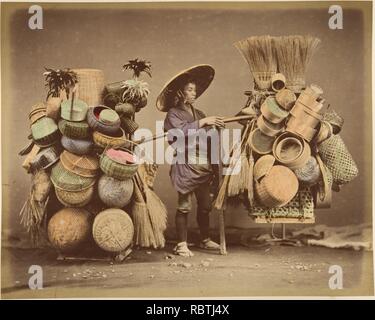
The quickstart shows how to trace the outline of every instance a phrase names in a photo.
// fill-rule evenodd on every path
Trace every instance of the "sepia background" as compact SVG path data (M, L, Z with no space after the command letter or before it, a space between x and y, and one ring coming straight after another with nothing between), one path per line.
M43 30L29 30L28 25L28 4L2 4L2 95L1 106L2 128L2 215L3 229L14 234L21 233L18 214L29 192L30 178L21 166L23 159L16 153L27 144L29 132L28 113L34 103L44 100L46 96L43 73L44 67L59 68L92 68L104 70L106 83L129 78L130 74L122 73L122 64L136 57L152 61L152 78L143 77L150 85L149 105L136 115L136 120L141 126L155 130L155 120L163 120L166 115L155 108L156 97L166 81L181 70L197 64L210 64L215 68L216 74L211 86L197 102L197 106L210 115L232 116L244 106L246 99L243 92L252 88L252 79L247 65L232 43L250 36L267 34L272 35L310 34L321 39L321 47L312 60L307 72L307 83L318 83L323 89L326 100L346 121L341 135L357 163L361 175L338 193L334 193L332 209L316 211L316 223L336 226L371 222L372 177L371 102L371 3L341 3L344 10L344 30L329 30L328 25L328 3L315 3L284 3L198 4L124 4L109 5L105 4L43 4ZM175 210L177 198L169 180L169 165L162 165L159 169L155 189L168 208L168 223L173 231ZM247 215L245 209L228 209L226 227L248 228L259 227ZM196 226L195 212L189 222L192 228ZM216 227L218 219L212 218L212 227Z

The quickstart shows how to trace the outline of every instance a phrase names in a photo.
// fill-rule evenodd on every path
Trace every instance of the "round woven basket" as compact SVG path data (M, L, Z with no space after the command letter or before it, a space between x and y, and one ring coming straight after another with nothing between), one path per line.
M43 147L47 147L53 145L56 141L60 139L60 134L57 126L53 119L47 117L43 117L35 122L35 123L31 125L31 131L33 140L36 145Z
M78 191L83 190L89 188L94 185L96 180L95 178L83 177L65 169L59 160L59 162L53 166L51 173L51 180L55 187L67 191Z
M42 102L41 102L32 106L31 110L29 114L30 125L34 124L36 121L46 116L46 105Z
M124 130L121 128L117 131L116 135L111 136L103 134L103 133L96 131L93 132L93 140L96 145L102 148L109 148L118 147L122 146L126 144L128 140L126 138Z
M261 115L260 115L257 120L257 125L261 132L266 135L272 137L276 136L277 135L283 131L284 127L284 123L282 122L278 124L274 124L270 122L269 122Z
M61 103L61 118L62 118L69 121L78 122L84 121L86 118L87 112L89 107L88 107L87 103L82 100L75 98L73 102L73 108L71 111L71 99L66 100Z
M101 105L89 109L87 116L87 121L89 126L95 131L102 133L106 135L112 135L117 133L120 127L121 123L120 119L116 112L108 107ZM107 123L100 120L100 115L102 111L107 111L115 113L117 117L112 123Z
M316 157L311 156L310 157L306 164L302 167L298 169L294 170L294 172L297 177L299 181L305 185L311 186L316 184L319 180L321 174L319 166L315 158Z
M73 71L77 73L78 87L76 93L78 98L84 101L89 105L97 105L101 103L101 100L104 89L104 74L102 70L92 69L73 69Z
M121 208L125 206L130 202L134 189L134 184L132 179L120 180L104 175L98 180L98 191L100 199L105 203L108 207Z
M120 209L111 208L103 211L98 214L95 218L93 225L92 230L93 237L98 246L102 249L109 252L120 252L124 250L129 247L132 243L134 234L134 227L131 219L128 214L124 211Z
M34 172L38 170L47 169L58 161L59 161L60 152L61 152L58 147L53 146L41 150L30 163L30 172Z
M138 170L138 163L124 163L118 160L119 159L114 159L107 154L112 149L109 149L100 156L100 169L108 176L120 180L126 180L132 178ZM132 153L128 151L129 154L134 154Z
M272 137L266 135L261 132L259 128L256 128L256 129L252 131L249 137L249 142L252 149L252 150L261 155L268 154L268 153L272 152L272 147L276 138Z
M261 106L261 112L264 118L268 120L270 122L276 124L280 123L288 116L288 112L280 107L277 103L275 98L273 97L267 97Z
M260 181L260 179L267 175L273 166L276 160L272 155L265 155L261 157L256 161L256 162L253 169L253 174L254 178L256 181Z
M93 143L92 141L88 140L74 139L64 136L62 136L61 141L62 146L69 152L72 153L79 155L83 155L88 154L92 151Z
M139 126L136 122L131 119L128 118L124 116L122 117L121 118L121 125L125 132L129 134L133 134L139 127Z
M69 207L82 207L88 204L91 200L94 194L94 188L93 186L86 189L79 191L68 191L56 188L55 189L55 193L57 198L64 206Z
M295 196L298 191L299 184L296 176L291 170L284 166L277 165L273 166L266 176L259 182L255 182L255 190L257 197L258 201L263 205L267 207L280 207L286 205Z
M272 149L273 155L278 162L293 170L301 168L306 164L309 159L311 154L311 150L309 144L303 139L295 135L292 135L288 133L284 133L279 136L275 141Z
M64 208L53 215L48 224L48 238L52 245L59 250L64 251L68 251L76 249L80 245L89 238L91 229L91 214L86 210L74 208Z
M339 185L348 183L354 179L358 174L358 168L341 137L338 135L332 135L330 138L324 141L319 145L318 150L322 160L328 168L332 174L333 182Z
M115 106L115 110L120 114L129 118L131 118L135 113L136 109L132 104L128 103L122 103L124 104L119 104Z
M61 119L58 124L59 129L62 134L70 138L75 139L85 139L90 137L90 129L87 123L88 122L81 121L83 122L74 122Z
M294 105L297 98L293 91L292 91L288 89L283 89L276 93L275 97L276 101L281 107L287 111L289 111Z
M85 177L94 177L98 174L99 168L99 162L96 156L85 155L79 156L69 152L65 150L61 153L60 158L61 163L65 169L80 176Z

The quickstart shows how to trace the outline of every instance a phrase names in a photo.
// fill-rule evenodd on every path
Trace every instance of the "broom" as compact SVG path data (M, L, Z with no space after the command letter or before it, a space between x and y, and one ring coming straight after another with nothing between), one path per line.
M286 86L293 91L298 92L305 87L305 73L308 65L313 55L317 50L320 43L320 39L310 36L294 35L290 36L275 37L274 42L276 57L279 71L286 76Z
M253 76L255 83L260 90L267 90L270 86L271 79L272 75L276 73L277 69L277 64L274 52L274 47L272 37L268 35L262 36L253 36L243 40L236 42L234 45L240 52L249 66L251 72Z

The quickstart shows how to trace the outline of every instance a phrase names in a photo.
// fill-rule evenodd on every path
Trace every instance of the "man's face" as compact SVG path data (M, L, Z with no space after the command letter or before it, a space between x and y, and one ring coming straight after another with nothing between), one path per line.
M190 103L194 103L196 96L196 85L193 83L189 83L185 85L184 90L183 92L185 97L186 101Z

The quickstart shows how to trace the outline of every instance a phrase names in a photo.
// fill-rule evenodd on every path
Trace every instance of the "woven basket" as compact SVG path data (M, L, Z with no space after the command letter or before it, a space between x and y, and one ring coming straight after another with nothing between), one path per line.
M87 123L88 122L81 121L83 122L74 122L61 119L58 124L59 129L60 131L63 135L73 139L85 139L90 137L90 129Z
M131 200L134 189L134 184L132 179L122 180L118 180L109 176L103 175L98 182L98 193L100 198L108 207L121 208L127 205Z
M126 138L124 130L120 128L117 133L116 135L112 136L106 135L97 131L93 131L93 140L96 145L102 148L108 148L119 147L124 146L127 142L128 141Z
M121 103L121 96L118 95L113 93L108 93L104 95L103 99L103 103L104 105L113 109L115 108L115 106Z
M257 197L258 201L263 205L267 207L279 207L283 206L289 202L296 194L299 186L297 177L295 175L291 170L284 166L277 165L273 166L266 176L259 182L255 181L255 190Z
M124 180L129 179L133 177L137 171L139 166L137 163L129 164L125 164L119 161L108 156L107 152L105 152L101 155L100 160L100 167L103 172L108 176L112 177L119 180Z
M310 156L310 157L306 164L301 168L294 170L294 172L300 182L308 186L316 185L315 184L319 181L321 174L319 166L316 160L313 156Z
M268 174L273 166L276 160L272 155L265 155L261 157L256 161L256 162L253 169L253 176L255 180L259 182L261 178L262 178Z
M42 102L41 102L32 106L31 110L29 114L30 125L34 124L36 121L46 116L46 105Z
M252 74L254 78L254 80L257 86L260 90L266 90L270 88L271 84L271 79L274 74L276 74L276 69L275 71L263 72L259 72L253 71Z
M306 124L304 125L313 128L315 128L319 122L323 119L323 117L320 113L312 111L312 110L308 108L297 100L293 108L291 109L290 114L297 118L302 122Z
M337 134L341 131L344 124L344 120L341 116L336 113L336 111L331 109L330 111L325 112L323 116L323 120L326 121L331 124L331 125L333 129L333 134Z
M324 163L328 168L332 174L333 178L333 182L339 185L348 183L354 179L358 174L358 169L342 138L338 135L333 135L328 139L322 142L318 147L319 153Z
M289 111L294 105L297 98L293 91L292 91L288 89L284 89L276 93L275 97L276 101L281 107L287 111Z
M108 107L101 105L89 109L87 116L87 121L90 127L95 131L97 131L106 135L112 135L117 133L120 127L121 121L120 123L120 119L117 115L117 119L112 123L106 123L100 120L99 118L102 111L106 110L110 110L112 112L116 112L114 111Z
M278 92L286 87L285 86L286 79L284 75L280 73L277 73L273 75L271 79L271 87L273 91Z
M46 104L46 115L56 121L58 121L61 111L60 105L61 107L62 98L60 97L49 97Z
M71 110L71 104L72 100L70 99L66 100L61 103L61 118L62 118L69 121L78 122L84 121L86 118L87 112L89 107L88 107L87 103L79 99L75 98L73 102L73 110Z
M270 122L276 124L280 123L287 117L289 113L280 107L277 103L275 98L273 97L267 97L261 106L261 112L264 118L268 120Z
M276 138L265 135L261 132L259 128L258 128L254 130L250 134L249 138L249 142L251 147L253 151L261 155L264 155L272 152L272 147Z
M60 202L62 204L67 207L82 207L86 205L90 202L93 197L94 193L94 187L92 187L79 191L73 191L73 192L55 188L55 193L57 198Z
M38 170L47 169L58 161L59 161L60 152L62 151L58 148L54 146L53 146L41 150L36 156L30 163L30 169L33 173L34 172Z
M282 122L278 124L274 124L270 122L268 122L262 115L258 117L257 121L257 125L261 132L266 135L272 137L276 136L277 135L283 131L284 127L284 126L283 122Z
M53 215L48 224L48 236L49 240L54 247L62 251L70 251L75 249L89 238L91 229L91 224L92 220L91 215L88 211L76 208L64 208Z
M90 69L73 69L73 71L77 73L78 85L77 91L76 93L78 98L84 101L91 106L100 104L104 88L104 74L102 70Z
M134 234L134 227L131 219L128 214L124 211L119 209L108 209L101 212L96 216L93 224L92 231L93 237L98 246L102 249L109 252L120 252L124 250L129 247L132 243Z
M295 169L302 168L306 164L310 157L311 153L311 149L308 143L303 139L295 135L292 135L288 133L284 133L278 137L275 141L273 145L273 155L278 162L286 166L292 170L297 170Z
M60 156L61 163L65 169L71 172L83 177L93 177L97 176L99 169L99 162L96 157L87 155L78 156L65 150Z
M31 129L33 141L39 146L43 147L47 147L53 145L56 141L60 139L60 134L57 126L53 119L47 117L43 117L35 122L35 123L31 125Z
M128 118L124 116L122 117L121 118L121 126L124 130L125 132L129 134L133 134L139 127L139 126L136 122L131 119Z
M333 134L333 128L331 124L329 122L325 121L321 121L320 127L317 135L316 136L316 143L319 144L324 141L331 137Z
M120 81L111 83L105 85L105 89L106 93L110 93L115 94L119 96L122 96L122 94L125 89L123 86L124 85L124 81Z
M93 143L92 141L88 140L72 139L68 137L64 136L63 136L61 140L61 143L64 148L65 149L69 152L74 154L81 155L89 154L92 151Z
M309 126L307 126L303 119L297 118L296 117L292 115L288 120L287 125L285 131L299 136L309 142L313 140L317 133L317 129L315 129Z
M119 104L115 106L115 110L120 114L129 118L131 118L135 113L136 109L132 104L128 103L122 103L124 104Z
M89 188L94 185L96 180L95 178L83 177L67 170L63 166L60 161L52 167L51 176L51 180L55 187L67 191L80 191Z
M311 192L309 188L302 188L289 203L282 207L273 208L269 208L258 206L251 208L250 213L251 216L267 218L271 219L274 218L296 218L301 219L302 223L304 218L309 219L314 218L314 206L313 197Z
M322 110L323 106L323 102L321 101L317 101L316 98L311 96L306 93L306 90L300 94L300 95L297 100L298 103L303 105L308 109L314 112L318 113Z

